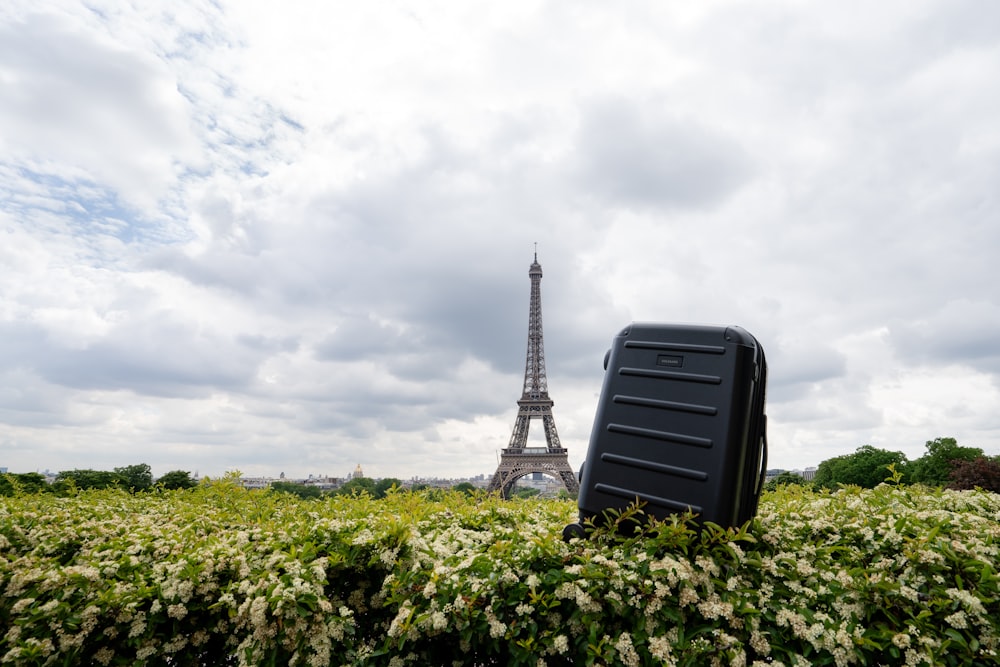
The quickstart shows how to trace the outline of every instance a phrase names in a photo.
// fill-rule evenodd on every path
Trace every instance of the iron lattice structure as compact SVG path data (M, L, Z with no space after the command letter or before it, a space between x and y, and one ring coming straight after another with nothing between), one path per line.
M537 472L553 476L561 481L569 493L575 496L579 490L579 482L568 462L567 450L561 446L552 411L553 403L548 394L544 352L540 284L543 273L535 252L534 261L528 270L531 284L527 350L524 385L521 399L517 401L518 413L508 447L502 450L499 465L488 488L489 491L498 491L507 499L516 481L525 475ZM527 441L531 420L542 420L547 447L527 447Z

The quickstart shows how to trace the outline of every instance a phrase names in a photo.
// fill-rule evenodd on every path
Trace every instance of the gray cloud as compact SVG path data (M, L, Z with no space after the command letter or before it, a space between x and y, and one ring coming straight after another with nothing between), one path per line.
M847 372L847 360L844 354L831 347L829 342L817 340L802 340L790 345L765 346L769 371L768 398L772 403L800 398L822 384L845 376Z
M868 442L919 454L926 440L943 434L1000 448L993 415L1000 370L988 336L1000 324L993 285L1000 147L994 128L1000 105L991 10L963 2L872 8L863 21L849 6L674 5L497 10L481 17L458 7L415 20L383 8L366 9L363 36L335 5L315 7L306 23L295 8L224 6L189 0L173 15L100 1L41 9L19 0L0 14L0 232L0 416L6 465L14 469L128 464L149 455L155 467L297 474L365 469L396 476L490 472L512 426L524 370L530 263L536 241L541 264L546 360L560 431L575 461L582 458L602 377L601 360L614 334L633 319L742 325L758 336L769 353L772 462L782 468L810 465Z
M960 298L946 303L941 309L917 315L910 321L894 321L889 330L889 341L899 358L904 362L931 365L954 363L965 365L982 372L993 374L995 382L1000 383L1000 352L997 348L995 332L1000 325L1000 304L995 300L982 301Z
M638 101L608 100L598 102L583 110L578 143L580 176L583 188L626 206L689 207L712 206L732 193L749 178L748 158L737 142L715 131L688 120L670 117L668 104L654 101L647 105Z
M32 349L21 358L44 379L55 384L76 389L128 390L144 394L170 396L192 392L204 394L212 389L242 387L254 376L257 360L244 344L215 335L199 334L183 325L171 322L169 315L152 313L148 319L137 326L124 328L103 339L72 347L56 344L42 336L31 343Z

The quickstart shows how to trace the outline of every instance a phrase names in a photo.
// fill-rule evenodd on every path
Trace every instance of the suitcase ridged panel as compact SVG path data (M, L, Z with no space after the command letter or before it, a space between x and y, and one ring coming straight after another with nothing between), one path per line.
M657 496L647 493L637 492L631 489L622 488L602 483L598 483L595 487L596 491L621 498L629 501L633 501L637 498L648 503L676 512L691 511L701 513L702 507L695 505Z
M609 453L605 453L600 456L602 461L614 463L653 471L661 473L703 481L708 480L708 475L705 471L683 468L644 459L629 457Z
M721 384L722 380L721 376L670 371L652 370L626 367L619 370L619 374L625 376L632 376L668 380L709 384Z
M703 438L683 434L613 423L607 425L607 432L629 435L638 437L654 439L686 445L705 448L711 448L714 442L709 438Z
M668 350L694 352L720 355L725 354L726 350L725 346L711 345L689 344L670 342L649 341L631 340L624 343L624 348Z
M707 415L713 416L719 412L717 407L711 406L641 397L617 394L611 399L614 403L639 406Z

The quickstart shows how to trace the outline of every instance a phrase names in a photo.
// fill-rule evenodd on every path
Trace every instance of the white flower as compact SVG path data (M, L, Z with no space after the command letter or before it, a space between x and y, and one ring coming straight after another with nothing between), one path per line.
M680 591L679 602L680 606L686 606L694 603L698 601L698 596L696 590L690 587L685 587Z
M980 614L985 613L982 603L975 595L965 590L951 588L946 591L950 598L959 602L969 611Z
M640 664L639 657L632 643L630 633L622 633L619 637L614 646L618 653L619 659L628 667L636 667Z
M673 643L668 637L663 636L659 637L653 637L648 640L648 647L651 655L655 658L664 662L664 664L674 664L671 654Z
M183 619L188 613L186 607L182 604L176 604L168 606L167 611L168 617L173 618L179 620Z
M20 598L11 608L11 614L19 614L22 612L33 603L35 602L35 598Z
M715 619L720 617L731 618L733 613L733 604L726 602L722 602L718 595L714 594L708 599L698 604L698 610L706 619Z
M448 624L447 616L441 611L434 611L431 616L431 625L434 630L442 630L446 628Z
M964 629L968 627L965 614L963 611L960 610L948 616L944 619L948 624L957 629Z
M56 609L59 605L59 601L54 599L47 602L40 607L39 611L45 614L49 613Z
M493 618L489 620L490 636L493 638L499 638L503 636L507 629L507 625L497 620L498 619Z
M769 655L771 651L771 647L766 637L762 633L757 630L755 630L751 633L750 644L754 651L761 655L765 656Z

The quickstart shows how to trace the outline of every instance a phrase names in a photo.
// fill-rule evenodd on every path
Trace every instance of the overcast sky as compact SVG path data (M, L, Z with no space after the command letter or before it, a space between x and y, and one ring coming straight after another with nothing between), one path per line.
M991 0L546 2L390 2L214 0L153 3L6 0L0 13L0 464L15 472L151 464L155 476L176 468L213 476L237 469L248 475L346 475L359 463L371 477L490 475L510 437L524 376L531 263L538 243L548 383L558 430L575 469L584 457L603 375L602 360L614 334L632 320L740 325L759 337L769 357L770 467L803 468L868 444L917 457L939 435L1000 454L1000 4ZM532 423L531 442L544 442L540 423Z

